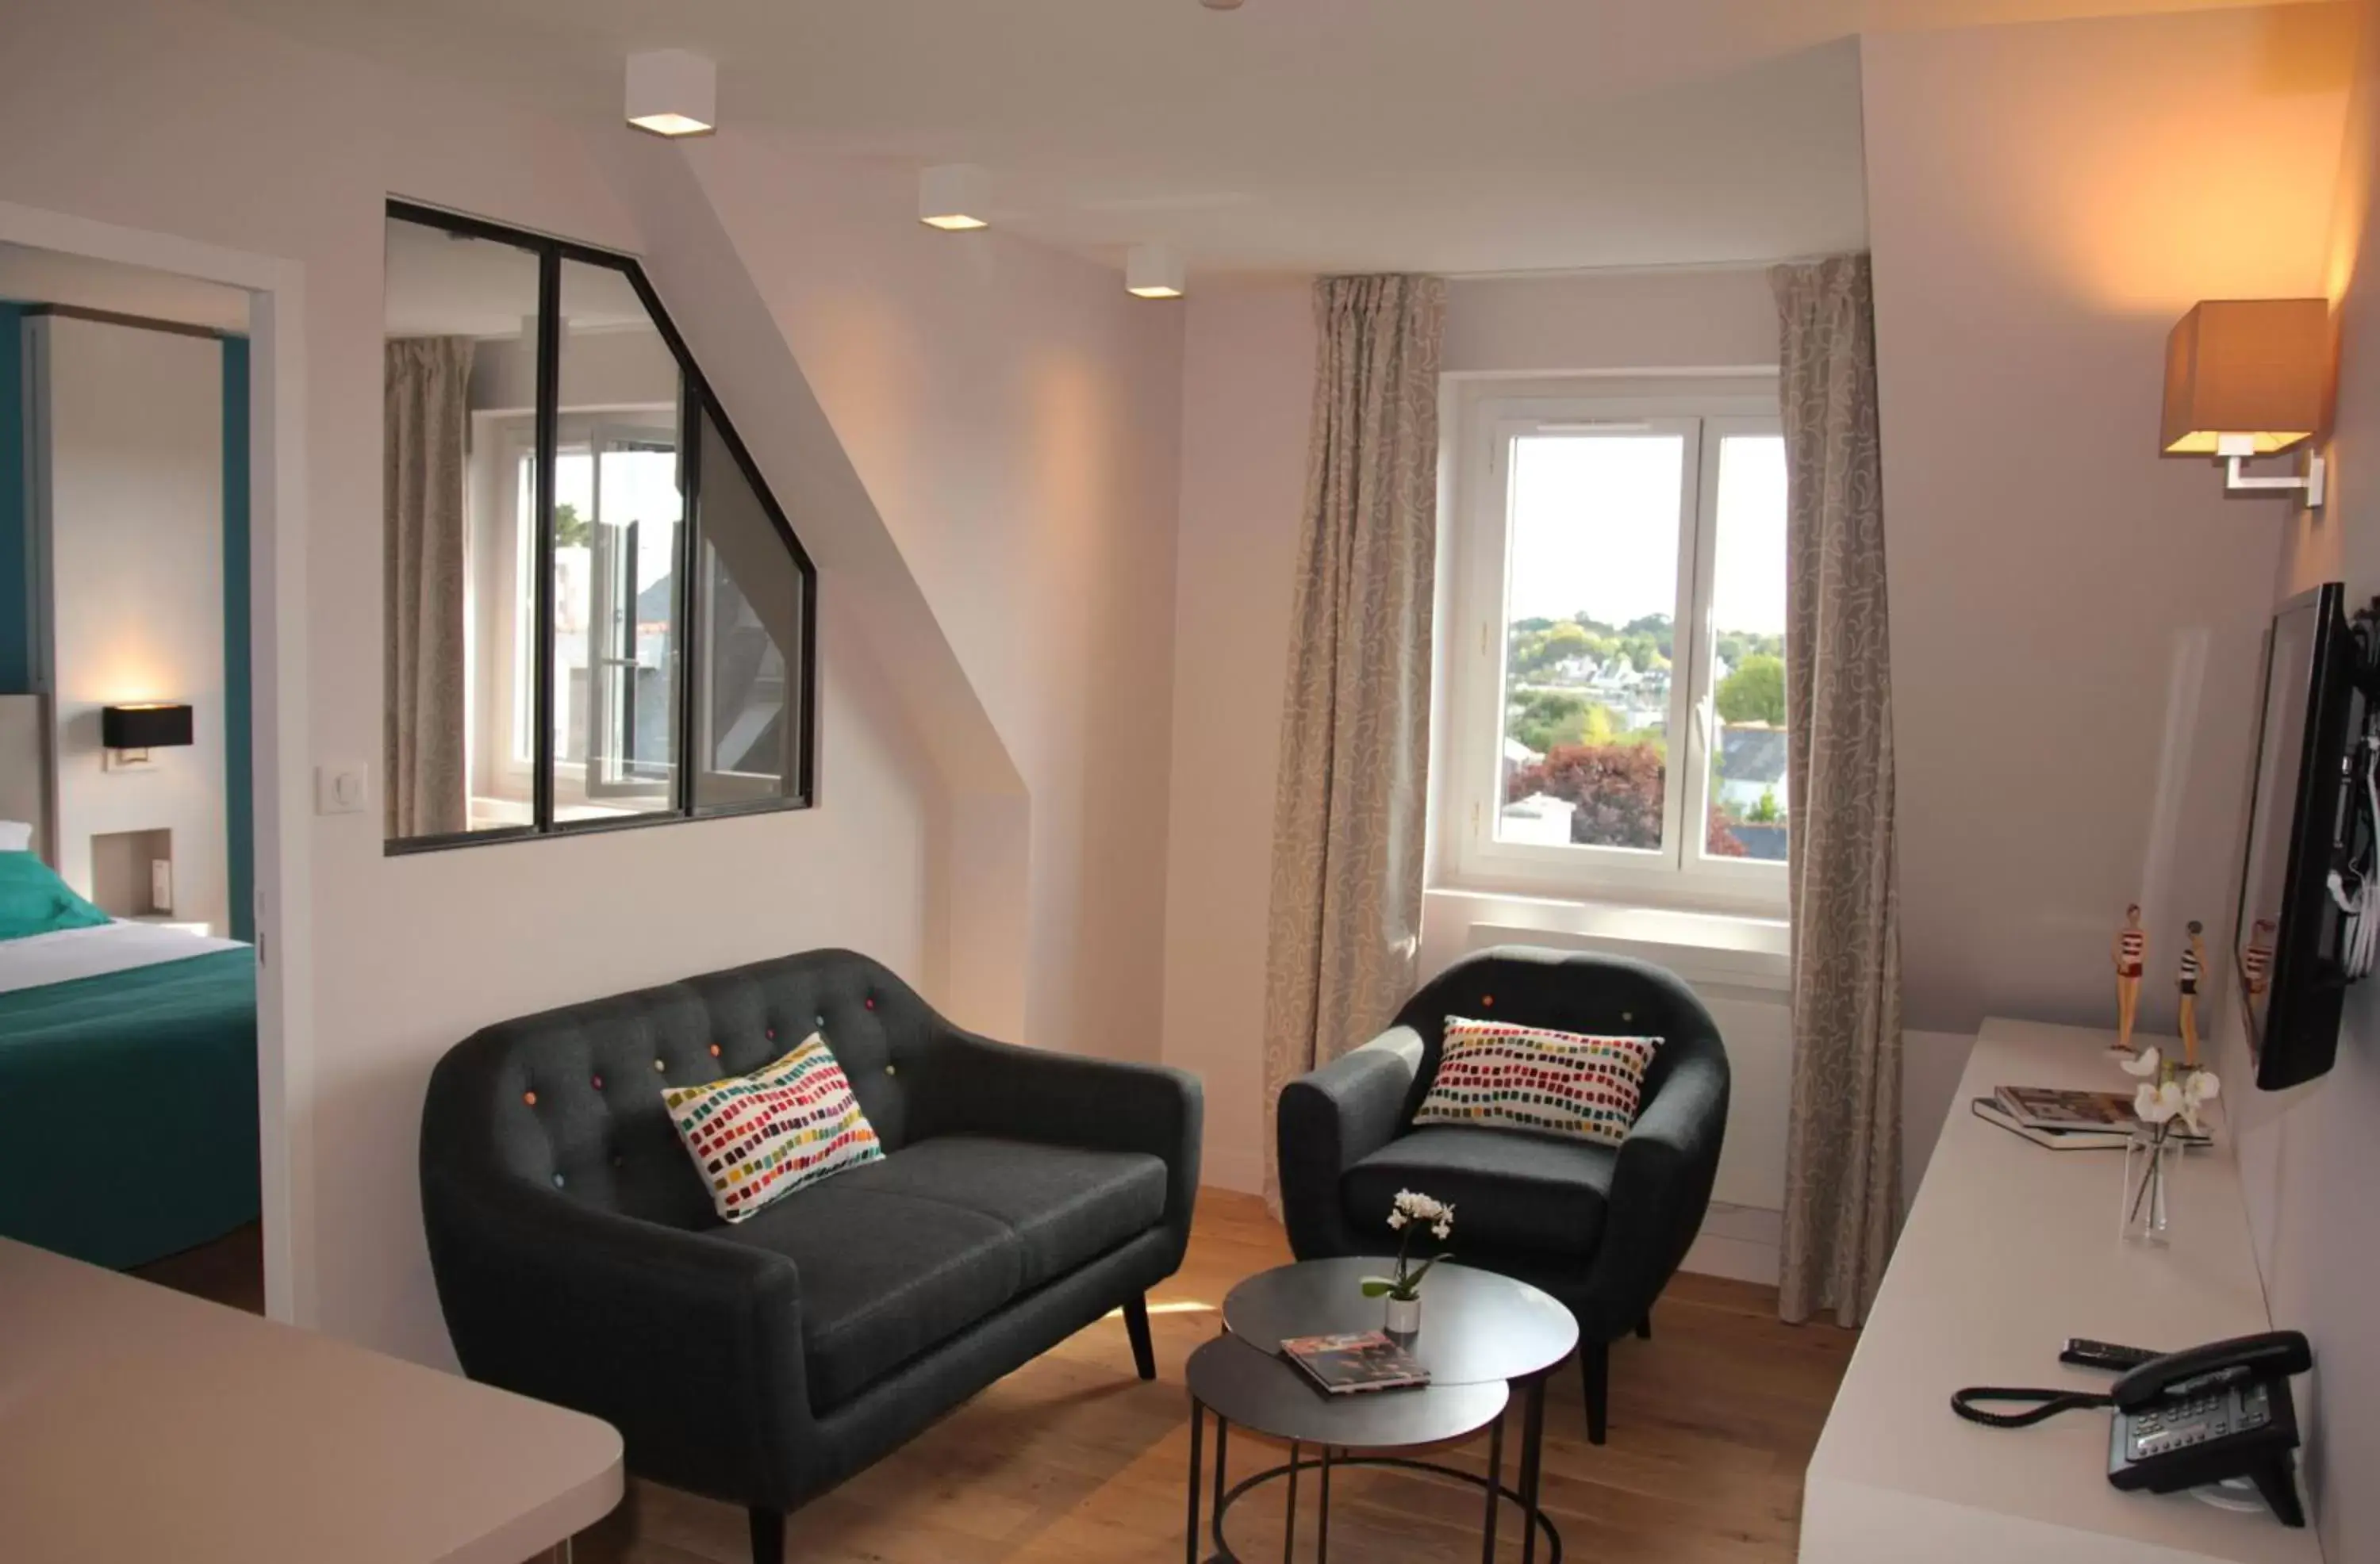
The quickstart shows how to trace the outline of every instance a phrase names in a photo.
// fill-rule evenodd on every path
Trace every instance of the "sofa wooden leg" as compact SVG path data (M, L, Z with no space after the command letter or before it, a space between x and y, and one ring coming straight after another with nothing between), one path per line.
M784 1515L777 1510L754 1508L748 1510L752 1564L784 1564Z
M1650 1340L1653 1333L1649 1307L1635 1328L1635 1333L1638 1338Z
M1153 1381L1157 1375L1146 1295L1136 1295L1124 1304L1124 1318L1138 1376L1145 1381Z
M1582 1342L1579 1353L1583 1368L1588 1438L1591 1444L1601 1445L1606 1442L1609 1371L1609 1343L1593 1340Z

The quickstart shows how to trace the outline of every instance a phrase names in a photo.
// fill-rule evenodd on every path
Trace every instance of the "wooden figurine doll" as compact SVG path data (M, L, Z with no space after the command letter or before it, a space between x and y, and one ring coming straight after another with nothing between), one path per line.
M2179 1028L2184 1046L2184 1065L2194 1068L2198 1061L2198 1037L2195 1004L2201 976L2204 969L2205 956L2202 940L2203 926L2197 919L2187 924L2187 942L2180 962L2179 977Z
M2115 937L2111 951L2116 975L2119 1008L2118 1049L2131 1052L2131 1035L2137 1016L2140 983L2144 967L2147 944L2139 904L2133 903L2127 907L2125 922Z

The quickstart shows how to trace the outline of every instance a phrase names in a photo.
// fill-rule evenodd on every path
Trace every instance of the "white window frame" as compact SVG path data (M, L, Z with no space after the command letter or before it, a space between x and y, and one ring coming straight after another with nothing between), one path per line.
M1719 453L1725 437L1781 433L1773 372L1699 376L1598 376L1529 382L1482 381L1460 383L1452 399L1451 633L1442 637L1448 738L1441 750L1442 879L1452 888L1778 916L1789 899L1784 864L1705 855L1715 723L1714 633L1708 611L1714 574ZM1663 848L1658 851L1499 842L1494 829L1502 806L1512 442L1524 435L1556 431L1587 434L1597 429L1638 434L1677 432L1685 440L1669 726L1670 750L1663 808Z

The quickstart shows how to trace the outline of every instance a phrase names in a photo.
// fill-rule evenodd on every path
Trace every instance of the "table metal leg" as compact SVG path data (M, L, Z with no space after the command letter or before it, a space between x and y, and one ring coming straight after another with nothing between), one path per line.
M1287 1495L1284 1525L1283 1564L1293 1564L1299 1468L1301 1443L1293 1439L1290 1446Z
M1498 1527L1502 1492L1503 1449L1505 1414L1500 1412L1491 1427L1486 1508L1483 1529L1483 1564L1493 1564L1496 1552Z
M1534 1564L1538 1533L1538 1497L1546 1382L1550 1375L1542 1373L1529 1380L1525 1399L1521 1462L1521 1494L1524 1511L1523 1564Z
M1191 1403L1192 1419L1188 1469L1187 1522L1185 1531L1185 1564L1199 1564L1199 1538L1201 1472L1201 1454L1204 1412L1202 1405L1193 1397Z
M1219 1411L1215 1414L1215 1432L1210 1525L1213 1542L1217 1552L1227 1552L1221 1532L1226 1491L1226 1451L1229 1423Z
M1328 1558L1332 1447L1326 1443L1322 1448L1320 1469L1320 1484L1316 1564L1327 1564Z

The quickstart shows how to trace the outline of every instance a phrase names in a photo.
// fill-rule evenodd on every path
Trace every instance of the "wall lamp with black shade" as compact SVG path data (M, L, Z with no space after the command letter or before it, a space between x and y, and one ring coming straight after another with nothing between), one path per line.
M145 768L155 765L154 749L190 746L193 742L193 710L188 703L145 702L106 706L102 710L103 764L110 770Z

